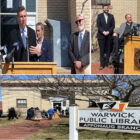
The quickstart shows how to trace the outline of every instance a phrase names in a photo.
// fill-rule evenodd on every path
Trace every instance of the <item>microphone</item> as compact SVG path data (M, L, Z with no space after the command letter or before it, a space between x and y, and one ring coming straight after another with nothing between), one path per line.
M7 54L6 58L5 56L5 61L8 62L12 59L12 63L14 60L14 56L15 50L16 52L19 48L19 43L18 42L14 42L12 46L13 46L13 48L11 52Z
M135 36L139 36L140 34L139 35L140 29L140 24L135 24L137 25L134 25L132 30L131 33L131 34Z
M6 46L0 46L0 52L3 52Z

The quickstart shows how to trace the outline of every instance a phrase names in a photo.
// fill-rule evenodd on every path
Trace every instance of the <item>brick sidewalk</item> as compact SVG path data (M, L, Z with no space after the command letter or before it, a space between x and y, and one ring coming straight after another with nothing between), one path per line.
M103 70L99 70L100 64L99 64L95 63L97 64L92 64L92 74L114 74L114 69L112 65L112 68L108 68L106 66Z
M28 121L26 120L25 122L17 124L12 125L2 126L0 128L0 140L7 140L16 139L20 140L18 139L22 140L27 138L28 137L33 135L33 134L41 129L45 128L61 120L62 119L57 119L53 120L49 120L33 121Z

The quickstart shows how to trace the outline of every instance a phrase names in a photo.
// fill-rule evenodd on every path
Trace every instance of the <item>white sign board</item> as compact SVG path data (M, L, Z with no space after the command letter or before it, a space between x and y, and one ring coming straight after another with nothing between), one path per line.
M93 129L99 130L99 129L123 131L140 133L140 109L127 109L121 112L115 111L106 110L92 109L79 109L78 112L78 128L86 129L84 128Z

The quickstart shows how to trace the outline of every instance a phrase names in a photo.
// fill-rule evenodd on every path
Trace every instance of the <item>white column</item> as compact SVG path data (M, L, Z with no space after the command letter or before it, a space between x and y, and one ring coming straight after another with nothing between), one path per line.
M76 129L77 125L76 127L77 123L77 116L78 106L73 105L75 106L70 106L69 111L70 115L69 118L69 140L78 140L78 130Z

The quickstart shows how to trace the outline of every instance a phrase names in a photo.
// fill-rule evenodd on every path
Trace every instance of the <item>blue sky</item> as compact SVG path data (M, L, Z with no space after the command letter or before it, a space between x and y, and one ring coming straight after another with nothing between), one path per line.
M43 77L54 77L55 76L60 77L64 76L69 77L70 76L74 77L78 79L82 79L84 77L86 79L93 79L96 77L93 75L11 75L13 76L9 75L0 75L0 78L2 78L2 80L11 79L16 79L14 78L18 79L27 80L32 79L36 79L40 77L40 78Z

